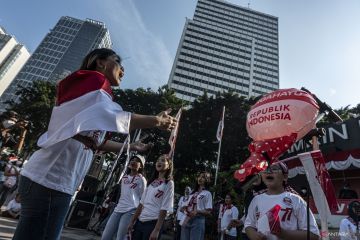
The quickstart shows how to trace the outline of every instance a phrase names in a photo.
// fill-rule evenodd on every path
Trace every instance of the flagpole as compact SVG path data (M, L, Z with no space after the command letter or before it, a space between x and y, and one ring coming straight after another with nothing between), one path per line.
M217 136L216 136L219 142L217 158L216 168L215 177L214 186L216 186L217 182L218 174L219 170L219 166L221 151L222 138L224 125L225 107L224 105L223 108L221 119L219 123L217 132ZM214 192L213 200L214 199L215 199L216 192Z
M214 186L216 186L217 182L218 172L219 168L219 164L221 151L221 147L222 139L220 139L219 144L217 158L216 171L215 175L215 179Z

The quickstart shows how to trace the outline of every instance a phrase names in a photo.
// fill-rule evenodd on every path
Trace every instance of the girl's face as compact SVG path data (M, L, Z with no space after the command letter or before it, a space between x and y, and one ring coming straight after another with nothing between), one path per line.
M204 186L206 182L207 178L206 180L206 173L202 173L198 176L197 181L200 186Z
M287 180L287 176L284 175L280 166L276 164L271 166L270 165L270 169L263 172L262 173L262 179L266 186L271 189L277 189L283 187L283 182Z
M141 169L141 164L140 159L139 161L136 157L134 158L133 158L130 160L128 168L132 170L139 171L140 167Z
M228 195L226 195L225 200L225 204L229 205L232 204L232 200L230 196Z
M99 60L101 61L101 65L99 67L100 70L106 77L110 82L112 86L119 86L121 81L121 79L124 75L124 69L122 65L121 64L120 59L118 55L115 54L108 57L104 60Z
M167 155L163 155L159 157L156 162L156 170L159 172L163 172L169 169L170 165L169 167L169 162L166 156Z

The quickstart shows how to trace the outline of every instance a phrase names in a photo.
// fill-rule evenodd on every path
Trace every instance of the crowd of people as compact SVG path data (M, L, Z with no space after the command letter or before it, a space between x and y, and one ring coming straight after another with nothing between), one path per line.
M242 239L302 239L320 239L320 232L314 217L310 210L310 222L306 222L307 216L306 201L287 185L288 170L285 164L278 162L268 167L258 178L244 202L246 211L241 211L233 204L236 197L231 193L226 194L218 212L214 212L213 195L210 191L211 177L210 172L199 172L191 187L186 187L184 194L179 200L178 205L174 206L175 183L173 177L173 162L170 156L163 154L157 159L151 176L146 179L145 172L146 158L140 154L150 147L140 142L136 142L128 145L110 140L107 132L116 132L127 134L133 129L152 128L169 131L176 127L177 120L169 115L170 109L155 115L141 115L124 111L113 99L111 87L119 86L125 71L121 63L121 57L112 50L103 48L94 50L86 56L79 70L58 82L56 101L47 132L41 136L38 142L40 149L34 152L21 170L22 161L15 160L5 164L1 184L0 202L2 206L10 190L16 186L19 194L7 205L4 216L16 218L20 216L13 239L20 240L59 239L72 197L83 180L90 166L95 151L114 152L129 148L139 153L131 157L126 173L121 179L119 186L120 195L103 224L101 231L101 239L106 240L118 239L153 240L159 239L162 234L165 220L177 208L175 216L175 238L182 240L196 240L205 239L207 225L206 221L210 216L217 219L216 229L218 234L210 239L234 240L241 235ZM357 236L359 232L360 202L353 202L349 211L349 217L343 220L340 227L340 233L347 237ZM12 124L5 122L3 126L7 126Z

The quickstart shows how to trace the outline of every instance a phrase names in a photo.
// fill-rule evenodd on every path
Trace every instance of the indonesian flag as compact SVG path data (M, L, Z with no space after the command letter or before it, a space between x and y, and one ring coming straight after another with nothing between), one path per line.
M224 123L225 107L224 105L223 107L222 116L220 121L219 122L217 130L216 137L218 141L221 141L223 135Z
M175 128L172 131L168 142L171 148L170 147L170 152L168 154L169 157L172 158L173 158L174 153L175 149L176 141L178 135L178 131L180 119L182 112L182 108L180 108L175 118L177 119L177 124Z
M131 113L123 111L120 105L112 101L112 93L110 84L103 74L96 71L80 70L73 73L58 83L57 104L53 109L48 129L38 140L38 146L42 148L46 148L64 140L68 139L80 133L88 133L89 131L102 132L108 131L113 132L117 132L126 134L129 132L129 128ZM97 136L102 136L105 134L97 134Z
M317 150L317 151L308 152L300 154L298 156L304 168L314 200L317 209L320 215L321 219L326 219L332 214L329 212L334 212L338 210L338 206L334 189L328 172L326 168L324 159L321 151Z

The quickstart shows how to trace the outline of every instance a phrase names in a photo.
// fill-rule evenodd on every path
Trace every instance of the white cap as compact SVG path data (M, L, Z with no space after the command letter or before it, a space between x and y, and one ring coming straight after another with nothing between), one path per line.
M143 169L145 166L145 160L144 156L140 155L141 154L137 154L135 155L130 159L137 158L138 158L142 164Z

